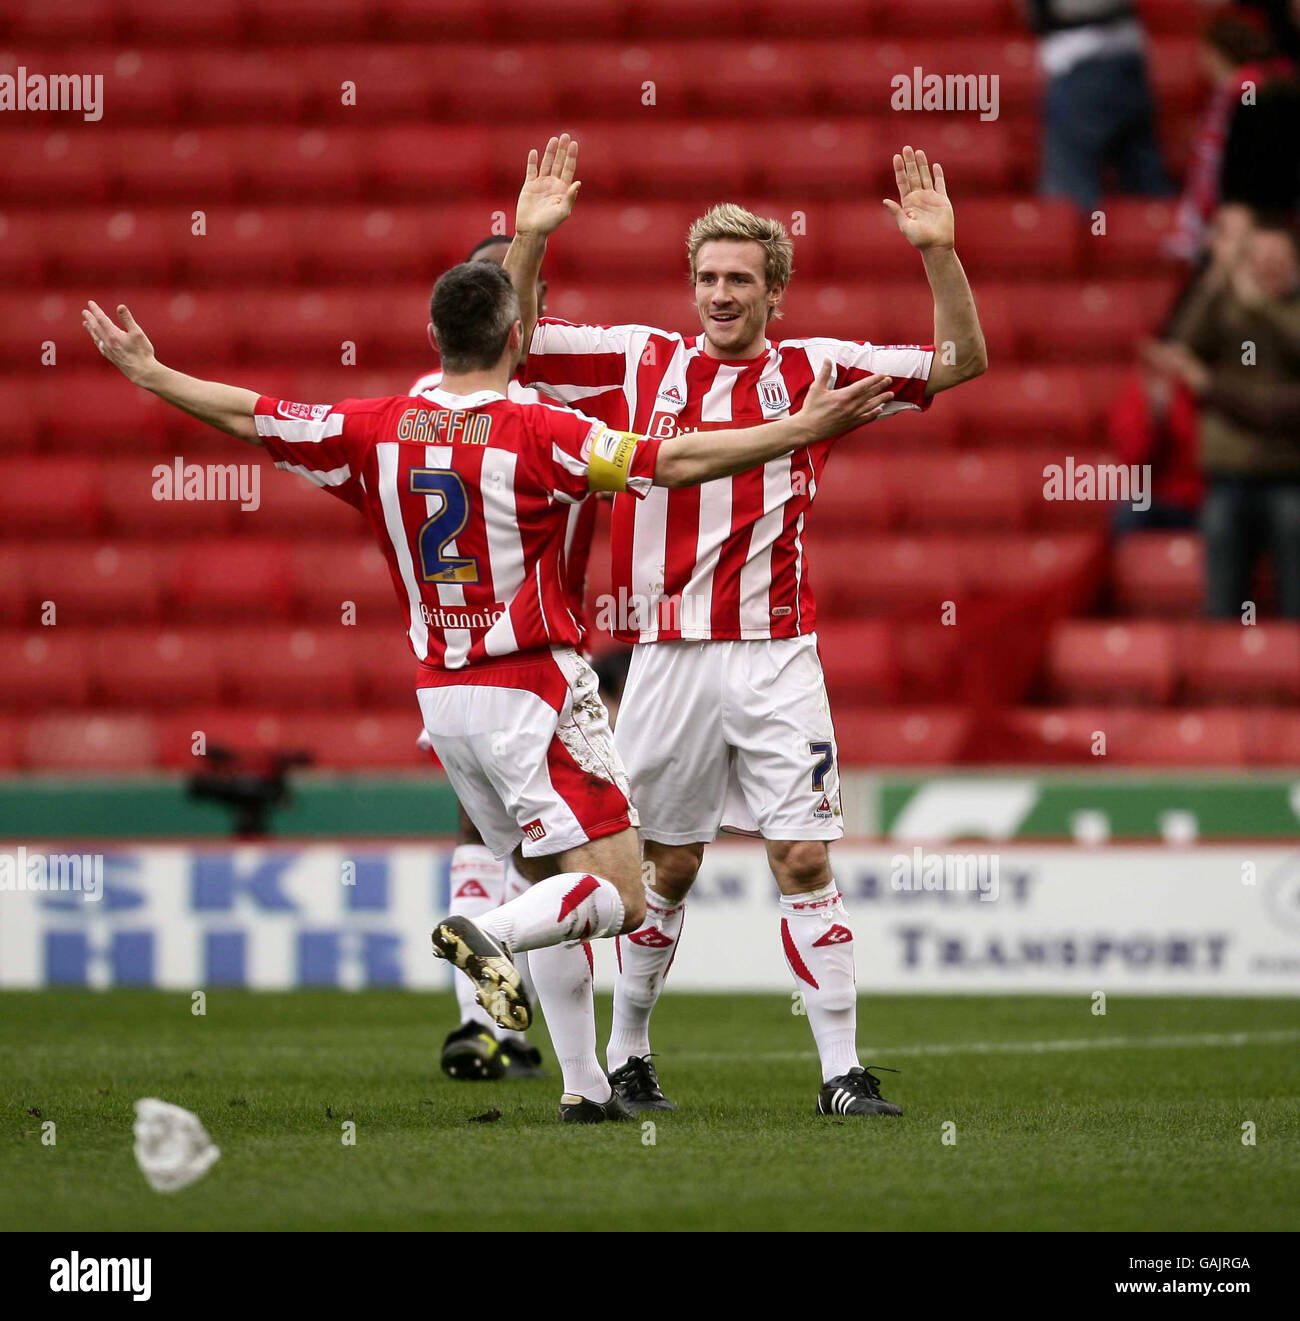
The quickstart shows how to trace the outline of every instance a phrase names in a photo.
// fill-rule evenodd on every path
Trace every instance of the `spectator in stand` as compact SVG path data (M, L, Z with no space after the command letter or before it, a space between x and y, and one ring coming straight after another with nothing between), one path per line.
M1095 209L1102 195L1104 169L1113 166L1121 193L1165 196L1173 191L1156 138L1154 103L1149 89L1143 31L1134 0L1026 0L1030 26L1040 35L1039 58L1048 81L1045 99L1041 190L1044 195L1070 198L1086 213Z
M1300 620L1300 385L1300 242L1293 217L1261 219L1237 249L1212 262L1180 311L1173 342L1148 345L1144 356L1154 369L1183 384L1198 398L1201 410L1201 456L1208 485L1201 520L1206 543L1208 612L1216 617L1240 617L1244 602L1253 599L1250 579L1259 552L1271 549L1280 614Z
M1204 258L1210 221L1223 202L1236 202L1265 212L1293 210L1300 199L1300 95L1295 80L1295 65L1286 57L1278 54L1266 18L1250 8L1224 9L1210 20L1203 33L1202 61L1212 89L1197 128L1185 184L1167 246L1169 254L1195 264Z

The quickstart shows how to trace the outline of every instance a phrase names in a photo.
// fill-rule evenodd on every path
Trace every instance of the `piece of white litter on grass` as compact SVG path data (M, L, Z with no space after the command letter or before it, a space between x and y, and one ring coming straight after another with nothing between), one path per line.
M134 1155L145 1177L155 1192L176 1192L202 1178L220 1156L220 1151L213 1143L197 1116L183 1108L156 1098L141 1098L134 1103L136 1117L133 1127L135 1138Z

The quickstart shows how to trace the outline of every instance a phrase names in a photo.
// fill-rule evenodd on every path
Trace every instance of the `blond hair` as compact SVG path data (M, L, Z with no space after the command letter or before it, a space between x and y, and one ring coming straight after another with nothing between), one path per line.
M768 289L788 286L793 273L794 246L783 224L776 219L759 217L737 203L720 203L692 223L687 236L687 247L692 281L696 274L696 259L700 249L707 242L721 240L758 242L764 251L764 273ZM774 319L782 316L779 304L771 309L770 316Z

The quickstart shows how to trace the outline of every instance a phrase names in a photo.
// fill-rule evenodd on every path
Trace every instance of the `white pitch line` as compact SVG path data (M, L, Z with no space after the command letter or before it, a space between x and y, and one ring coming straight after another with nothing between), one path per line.
M943 1056L965 1054L1030 1054L1094 1050L1152 1049L1202 1047L1239 1047L1251 1044L1278 1044L1300 1041L1300 1029L1151 1037L1103 1037L1021 1042L978 1042L920 1045L896 1047L881 1045L859 1046L859 1053L891 1057ZM804 1059L817 1057L815 1051L729 1053L701 1052L673 1052L674 1058L719 1060L734 1059Z

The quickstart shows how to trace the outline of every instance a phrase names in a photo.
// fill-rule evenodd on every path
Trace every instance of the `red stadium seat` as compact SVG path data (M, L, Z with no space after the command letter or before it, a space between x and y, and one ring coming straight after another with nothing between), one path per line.
M236 533L263 537L305 534L323 538L333 534L344 539L362 533L366 528L357 512L343 501L299 474L278 470L269 462L261 465L259 507L241 512L233 524Z
M30 710L53 705L79 706L87 700L89 689L88 633L69 626L60 625L7 634L0 642L0 652L7 660L0 672L0 706L18 710Z
M554 39L557 33L575 33L587 39L612 37L619 30L625 11L624 6L610 4L607 0L555 0L542 10L528 0L495 0L490 12L495 30L510 32L512 36ZM440 0L436 8L444 6L455 15L455 29L461 28L465 10L458 0ZM466 39L477 34L463 32L460 39Z
M1045 274L1059 278L1070 275L1077 269L1084 225L1071 204L1059 201L977 197L961 203L961 248L964 260L976 280L997 273L1022 277L1027 274Z
M1174 712L1138 713L1108 751L1120 764L1155 766L1240 766L1246 762L1245 721L1238 711L1207 709Z
M68 127L27 127L15 130L7 125L0 135L0 156L5 162L5 190L7 203L65 202L72 196L91 204L101 201L108 191L110 172L105 137L96 132L79 131L89 127L77 118L70 120Z
M179 619L225 621L237 622L282 617L287 613L291 595L288 554L282 543L247 540L232 541L214 540L192 545L174 559L169 590Z
M1106 197L1098 208L1104 215L1104 233L1093 233L1091 226L1085 228L1082 246L1084 266L1088 271L1108 275L1130 274L1150 276L1160 271L1174 277L1186 274L1185 267L1178 266L1163 253L1162 243L1174 230L1174 202L1166 199Z
M472 204L471 212L457 207L455 215L440 206L433 224L427 207L375 205L333 208L328 224L314 224L298 210L285 210L264 214L278 236L281 223L285 230L285 240L313 274L311 285L359 283L375 280L409 279L426 300L439 273L465 258L472 245L488 235L493 220L487 204ZM266 254L260 235L251 235L242 245L254 263Z
M903 538L856 536L851 539L820 539L810 567L821 604L829 612L848 612L867 608L902 614L927 615L938 614L942 600L957 598L967 580L968 566L956 539L940 537Z
M166 769L198 774L214 767L206 758L219 747L237 754L263 754L302 748L293 735L294 713L206 705L186 708L176 714L162 714L157 719L158 760Z
M635 34L660 37L664 31L679 31L686 27L694 35L706 35L724 37L734 40L744 33L753 5L747 0L641 0L625 10L624 25Z
M1173 285L1165 280L1076 283L1052 282L1022 289L1018 302L1019 318L1036 358L1042 362L1114 361L1130 364L1139 340L1154 333L1168 312L1175 292Z
M127 121L145 123L169 122L177 118L180 98L184 88L183 71L174 51L160 50L155 47L113 48L106 47L68 53L65 57L70 68L104 70L103 96L115 125Z
M19 0L12 17L17 35L33 45L65 43L70 40L95 40L112 38L116 6L112 0L62 0L55 6L43 0Z
M176 4L174 0L128 0L122 7L122 18L129 36L141 41L175 43L203 41L214 44L231 43L238 37L242 29L244 8L243 0L206 0L202 6L190 7Z
M835 712L837 746L841 763L846 765L897 766L923 765L934 766L949 765L961 759L971 731L971 717L964 710L938 707L899 708L876 708L841 705Z
M222 691L221 647L230 645L231 636L224 631L209 629L137 629L114 627L101 630L91 639L90 648L93 687L98 698L109 705L138 710L220 701Z
M25 561L23 553L17 546L0 544L0 625L7 629L12 629L30 622L24 573Z
M747 164L761 154L766 127L754 121L657 121L654 132L639 135L636 154L623 159L621 175L627 186L647 196L697 198L702 192L714 199L747 187L751 178Z
M736 39L734 33L728 40L693 43L689 50L693 89L692 101L707 115L735 115L738 108L757 100L766 105L781 107L782 119L814 111L817 68L811 64L809 49L802 44L765 41L751 42ZM828 173L835 169L833 153L852 149L848 134L842 143L818 140L817 133L804 139L800 152L787 157L781 150L781 138L765 127L763 138L769 149L763 153L772 168L779 173L779 164L815 153L826 153L821 162ZM784 187L786 183L778 178L775 187Z
M153 718L144 715L70 714L60 713L37 716L27 721L22 737L21 762L26 769L35 771L128 773L152 769L158 761L157 737Z
M429 772L433 767L429 754L418 749L416 743L421 727L419 708L413 697L408 712L305 713L294 718L290 726L293 744L310 752L317 766L338 770L404 770Z
M1164 624L1109 621L1065 621L1055 627L1050 639L1047 660L1047 682L1052 697L1067 701L1112 703L1139 702L1165 704L1174 693L1176 644L1174 631Z
M381 37L395 36L404 39L443 38L462 41L486 38L493 30L515 33L525 30L529 21L544 27L551 36L557 21L568 27L567 14L561 20L552 9L545 16L534 13L527 5L520 3L502 13L502 5L466 7L461 0L424 0L416 6L401 0L385 0L377 7ZM585 20L579 18L574 25L580 31L585 25ZM574 0L566 0L571 8Z
M375 130L366 139L363 168L384 197L401 197L422 201L445 194L471 196L488 192L491 177L490 130L483 125L401 124Z
M678 117L690 112L698 69L689 58L689 44L656 40L611 44L580 40L539 50L538 64L559 77L558 96L561 114L591 116L600 122L599 135L614 131L618 120L633 121L650 113ZM586 153L591 143L586 136L580 136L580 177L597 177L588 167ZM583 70L581 78L562 78L564 67Z
M19 458L0 461L0 523L11 533L57 533L70 536L91 536L98 527L101 498L99 475L95 464L69 459Z
M91 454L145 451L152 453L177 426L178 415L157 398L129 384L101 358L87 339L84 345L74 341L73 350L86 367L64 367L57 371L45 371L31 379L40 432L58 451L81 450Z
M818 645L833 711L844 705L886 704L898 699L900 678L895 626L884 620L846 620L826 619L817 621Z
M48 235L49 215L42 209L33 208L25 210L7 210L0 214L0 279L7 288L27 284L39 286L46 274L46 269L54 254Z
M804 203L811 197L859 197L880 158L887 159L892 146L879 119L817 119L807 118L764 125L764 132L756 143L756 154L750 164L762 188L774 196L786 196Z
M1190 624L1184 633L1182 661L1189 699L1211 703L1218 701L1241 702L1273 701L1300 704L1300 623L1273 621L1247 626L1234 621Z
M203 47L175 56L189 92L186 101L191 119L223 122L248 121L282 124L295 121L308 94L304 70L292 59L264 45L246 48Z
M88 211L60 211L49 217L49 242L55 254L53 261L63 282L102 281L111 288L124 289L128 282L139 281L166 283L186 247L201 241L191 236L190 210L174 207L166 210L125 208Z
M31 543L20 552L23 582L30 616L35 618L48 600L56 605L58 622L81 626L90 624L152 621L159 617L162 593L161 564L169 549L145 542L62 541Z
M296 541L290 550L292 588L305 620L320 626L342 623L348 602L355 608L350 612L359 628L369 631L389 623L395 628L400 628L400 607L386 561L378 548L371 540L340 538L329 541Z
M1121 610L1132 613L1181 614L1199 611L1204 593L1204 547L1199 535L1189 532L1141 532L1126 534L1115 546L1112 559L1112 579L1116 604Z
M304 259L304 243L314 230L330 228L317 224L317 214L287 207L265 208L222 206L208 210L203 236L192 236L187 222L185 229L186 242L177 245L174 256L182 261L190 278L203 284L224 285L229 282L264 282L277 285L293 279Z
M8 773L14 771L19 765L21 745L21 737L20 733L21 721L17 716L0 716L0 769Z
M664 264L660 278L649 283L593 285L577 288L565 284L557 293L548 296L548 315L584 324L605 325L636 324L689 337L700 333L700 325L685 267L683 243L671 259L666 254L659 254ZM667 263L671 260L682 260L681 269ZM648 269L653 265L648 260L645 264Z
M353 706L358 698L356 672L362 650L371 642L369 636L337 623L317 628L278 626L229 634L218 648L221 666L236 700L244 705L299 708Z
M148 455L103 461L99 481L107 533L119 537L151 537L181 540L193 536L229 533L234 528L239 502L229 496L239 494L240 470L243 455L235 451L209 481L208 465L188 457ZM181 484L177 491L176 464L180 460ZM205 498L194 498L200 488Z
M175 219L184 234L194 222L193 211L206 209L233 196L239 185L244 150L236 129L210 128L160 129L144 128L117 132L105 146L111 160L111 172L122 195L136 205L169 198L175 207Z
M886 470L894 504L906 529L977 527L1014 529L1024 525L1029 502L1034 491L1033 473L1015 453L986 451L955 456L898 456L890 459Z
M287 36L295 41L308 32L313 40L356 41L366 36L371 25L371 6L356 5L353 0L249 0L247 11L251 34L255 41L278 42Z
M1251 764L1300 768L1300 710L1277 708L1248 713L1246 717L1246 760Z
M249 195L261 201L286 201L306 198L327 199L332 204L348 200L360 192L368 159L369 138L356 130L340 128L259 126L242 131L239 157Z
M693 205L662 202L639 202L631 203L595 203L583 215L582 246L571 256L581 263L584 281L601 275L620 276L625 281L635 273L661 284L680 278L681 291L689 297L686 260L686 233L699 208ZM641 316L629 308L616 322L637 321ZM556 296L572 295L574 291L560 288Z
M966 570L971 585L979 592L996 595L1037 589L1057 582L1062 592L1074 584L1080 595L1076 605L1087 603L1100 583L1100 572L1094 577L1087 571L1095 564L1099 569L1105 540L1100 534L1073 532L1052 535L993 536L974 541L967 547Z
M851 443L841 446L830 461L834 466L818 485L812 510L808 517L809 543L815 555L824 537L841 537L864 531L881 532L894 523L894 488L889 479L889 460L887 456L854 449Z
M1067 445L1075 452L1099 433L1105 410L1122 381L1122 372L1063 367L1033 368L995 370L942 400L940 404L958 414L961 432L974 443L1018 442L1043 446Z

